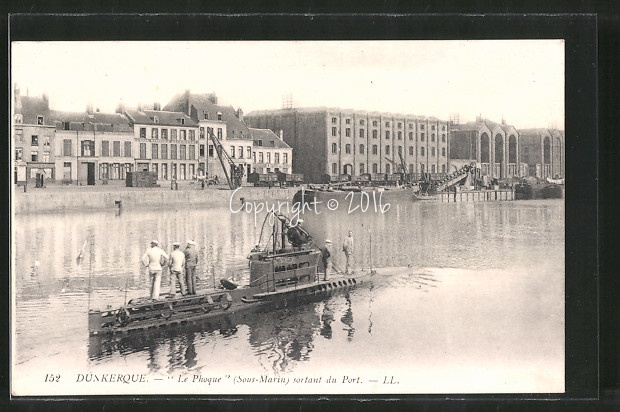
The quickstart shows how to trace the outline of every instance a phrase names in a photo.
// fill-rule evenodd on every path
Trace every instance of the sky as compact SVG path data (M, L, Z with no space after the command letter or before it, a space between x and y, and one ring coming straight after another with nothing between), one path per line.
M328 107L432 116L445 120L457 113L461 122L475 120L478 115L498 122L503 119L518 128L549 127L564 129L564 40L483 40L479 41L244 41L212 42L207 41L95 42L11 42L11 75L13 84L19 85L22 94L33 96L49 95L51 109L67 111L84 111L88 103L104 112L113 112L121 100L128 107L161 103L162 107L176 94L188 89L193 93L216 93L220 104L241 108L246 114L256 110L281 109L284 96L291 95L294 107Z

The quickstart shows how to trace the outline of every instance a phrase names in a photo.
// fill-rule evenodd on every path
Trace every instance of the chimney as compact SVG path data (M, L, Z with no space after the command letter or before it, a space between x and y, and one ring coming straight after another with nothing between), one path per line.
M47 109L49 109L49 97L45 92L43 95L42 93L42 98L44 102Z
M182 104L185 112L188 116L191 116L190 105L190 89L186 89L184 93L184 97L183 102Z
M92 103L88 103L86 107L86 110L87 114L92 114L93 112L93 107Z
M159 102L155 102L154 104L153 102L153 110L156 111L161 111L161 106Z
M118 104L115 113L124 114L125 110L125 106L123 101L121 100Z
M236 110L236 115L239 120L242 121L243 121L243 110L240 108L238 108L237 112Z
M217 96L215 92L212 92L207 95L208 100L212 102L212 103L217 105L218 103L218 101Z
M140 103L138 103L137 106L137 110L138 112L142 112L143 110L143 105Z

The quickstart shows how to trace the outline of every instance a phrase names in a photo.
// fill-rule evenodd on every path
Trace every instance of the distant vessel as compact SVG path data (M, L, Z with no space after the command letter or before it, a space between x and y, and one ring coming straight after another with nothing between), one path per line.
M286 231L288 218L280 214L272 213L265 218L263 230L268 220L272 219L270 239L271 243L269 248L257 245L248 256L250 276L249 285L239 287L233 280L221 279L219 288L208 289L196 295L176 296L168 295L155 301L147 297L132 300L119 308L100 310L89 310L88 318L89 332L90 336L111 334L165 327L220 317L275 304L292 304L304 298L329 294L339 290L353 288L365 282L374 271L364 272L359 276L342 274L331 276L326 280L322 280L318 268L321 252L310 244L294 248L286 247Z

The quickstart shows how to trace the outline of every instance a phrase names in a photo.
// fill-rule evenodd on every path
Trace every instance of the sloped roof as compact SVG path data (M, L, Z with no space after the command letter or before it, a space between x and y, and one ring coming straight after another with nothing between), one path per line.
M261 147L287 149L291 148L288 144L279 138L272 130L268 129L259 129L249 128L253 141L253 146L257 147ZM259 146L258 141L262 139L262 146Z
M169 111L145 110L141 111L135 110L127 110L126 113L131 123L139 124L165 126L197 126L196 122L184 113L175 111ZM180 122L182 118L184 120L184 124ZM157 118L157 123L154 119Z
M24 115L30 114L39 115L43 115L49 113L49 102L41 97L27 96L20 96L21 106L21 113Z
M548 129L542 128L531 128L529 129L519 129L519 135L522 137L540 137L544 135L549 136L550 138L551 134Z

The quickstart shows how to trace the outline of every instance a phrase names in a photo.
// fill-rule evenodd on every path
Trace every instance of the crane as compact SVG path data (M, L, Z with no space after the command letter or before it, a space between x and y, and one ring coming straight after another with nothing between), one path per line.
M241 186L241 180L244 174L243 166L237 166L222 145L217 136L216 137L211 128L207 128L207 132L210 138L213 143L229 186L233 190ZM227 162L228 168L226 165Z

